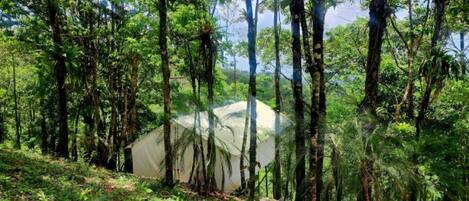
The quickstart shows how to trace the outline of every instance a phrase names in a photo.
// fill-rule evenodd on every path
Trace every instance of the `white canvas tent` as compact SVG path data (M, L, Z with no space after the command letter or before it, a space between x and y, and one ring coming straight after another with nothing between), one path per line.
M216 117L215 136L216 151L215 176L218 189L227 192L231 192L237 189L241 183L239 167L242 142L247 103L246 101L242 101L236 103L214 109L214 113ZM163 125L133 143L131 147L132 151L133 167L134 174L142 176L153 177L161 179L165 176L163 163L165 154L163 143ZM256 101L257 105L257 160L262 168L270 163L274 158L275 113L270 107L259 101ZM200 125L196 131L196 135L194 135L194 120L195 114L182 116L171 121L171 137L172 143L177 144L187 138L194 136L202 137L204 146L204 152L206 152L206 141L208 137L208 117L207 112L200 112ZM174 174L175 178L182 182L187 182L190 176L193 158L193 152L192 143L187 143L184 149L180 149L177 155L177 160L174 165ZM288 131L291 123L285 116L280 115L280 134ZM248 155L249 145L249 131L248 133L245 156ZM230 162L232 170L231 175L227 166ZM246 178L250 177L246 167ZM245 164L249 164L247 156ZM229 163L226 162L225 158L229 159ZM224 152L226 157L221 157Z

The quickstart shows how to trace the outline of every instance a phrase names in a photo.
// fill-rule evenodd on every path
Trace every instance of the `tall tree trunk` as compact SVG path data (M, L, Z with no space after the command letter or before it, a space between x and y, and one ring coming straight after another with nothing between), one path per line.
M250 109L250 100L249 96L251 95L248 95L247 100L246 110L245 117L243 136L242 143L240 159L240 168L241 186L241 190L244 195L246 188L246 186L245 171L246 167L244 163L245 159L246 148L247 138L247 134L249 129ZM248 89L248 94L250 94L249 90L251 89Z
M314 72L312 76L312 81L314 86L314 90L312 90L313 106L313 110L311 120L312 129L311 132L315 132L317 136L316 153L315 183L311 185L315 185L316 193L316 200L320 200L323 185L322 176L324 153L324 133L325 127L324 122L326 110L325 97L324 65L324 44L323 40L324 28L324 20L326 11L325 4L325 0L313 0L313 56Z
M164 110L164 139L165 161L165 184L169 186L174 186L173 175L173 159L172 155L171 134L171 111L170 82L169 84L170 75L169 62L167 46L167 36L168 32L167 21L167 0L159 0L158 9L159 7L159 16L160 20L159 27L159 41L161 60L161 64L163 79L163 88Z
M334 144L332 148L331 159L331 164L333 177L334 179L334 183L336 195L336 201L341 201L342 199L342 180L341 175L339 171L340 167L340 154L338 151L336 146Z
M137 119L137 94L139 74L138 73L140 60L139 62L139 57L135 56L131 58L131 68L130 89L129 106L130 104L129 119L129 123L128 130L126 138L126 146L136 140L137 136L136 137ZM124 148L124 172L132 172L133 168L131 149L127 148Z
M416 120L416 141L419 142L420 140L420 136L422 124L425 119L425 113L428 108L430 103L430 99L432 91L432 88L434 84L435 74L438 67L437 62L435 57L432 61L432 66L431 71L425 79L425 88L420 105L420 106ZM433 54L433 50L437 47L438 42L440 38L441 27L443 22L443 18L445 11L446 4L446 0L435 0L434 23L434 28L431 43L431 54ZM411 187L410 201L416 201L418 198L417 184L413 183ZM414 163L418 163L417 155L414 154L413 159Z
M460 59L461 71L463 75L466 74L466 70L465 55L465 45L464 43L465 33L466 32L462 31L460 33L460 48L461 52Z
M250 65L249 74L249 98L248 96L250 107L250 128L249 169L249 179L248 183L249 195L248 197L250 201L255 199L255 182L257 178L255 170L257 163L256 155L257 139L257 125L256 84L256 72L257 68L256 53L257 17L259 2L256 0L256 13L254 18L253 15L252 0L246 0L246 18L248 26L248 47L249 67Z
M79 117L80 117L81 109L82 106L78 106L78 108L75 119L74 132L72 138L72 145L71 160L73 161L77 161L78 157L78 148L77 141Z
M116 149L118 161L119 162L117 168L118 171L122 169L124 164L119 159L121 158L120 155L121 150L124 150L125 146L126 139L128 134L128 105L128 99L129 99L127 86L123 83L122 82L121 91L121 99L122 97L121 106L121 111L120 118L121 126L120 124L121 131L119 136L118 137L117 145ZM125 158L124 161L125 163Z
M306 154L305 145L304 122L304 109L302 87L303 89L302 80L301 53L300 26L300 21L302 10L304 10L303 5L303 0L292 0L290 3L290 10L292 18L291 20L292 40L293 64L293 90L294 102L295 120L296 126L295 124L296 166L295 170L296 190L296 194L295 199L298 201L305 200L307 192L306 189L307 183L305 177L305 152Z
M407 59L408 67L408 78L407 85L404 99L405 111L406 115L409 119L413 119L414 117L414 105L413 101L414 81L413 69L414 47L414 43L413 22L413 15L412 4L412 0L408 0L408 6L409 24L409 28L410 42L408 48L408 61Z
M208 173L207 178L207 182L208 191L213 191L216 187L215 174L214 170L216 159L215 133L215 116L213 112L214 84L215 81L214 76L215 54L213 41L212 36L212 27L206 24L202 31L201 36L201 41L204 63L205 68L208 94L207 98L208 102L208 133L207 150L208 168L207 166Z
M383 39L383 35L386 25L386 19L388 14L387 7L387 0L372 0L369 6L369 10L370 19L368 24L369 28L369 32L368 53L366 67L365 72L366 70L365 91L365 97L361 103L359 108L361 112L369 112L374 113L378 105L378 79L379 67L381 59L381 48Z
M107 139L107 143L106 150L109 150L109 156L105 161L105 167L111 170L114 170L116 166L116 161L117 163L115 152L116 147L116 143L113 143L116 141L117 133L117 100L118 102L116 95L118 89L117 88L116 84L117 78L115 81L116 74L117 69L111 66L110 71L111 69L109 81L110 100L111 114L110 113L109 129Z
M16 87L16 65L13 64L13 91L14 101L15 119L15 133L16 135L14 148L21 149L20 130L21 123L20 121L20 117L18 109L18 99Z
M407 3L408 8L409 28L409 43L405 40L403 36L394 23L394 21L391 21L394 29L398 34L401 38L406 48L407 54L407 76L408 78L403 97L401 101L396 108L396 119L400 118L401 109L402 111L403 109L408 119L414 119L414 105L413 100L414 82L413 67L414 51L418 47L414 47L415 37L413 31L413 11L412 0L408 0Z
M47 0L48 4L49 24L52 29L52 37L54 45L54 58L56 62L55 67L55 72L57 84L58 96L58 105L59 127L59 136L58 140L57 149L58 155L65 158L69 158L68 143L68 124L67 119L68 115L67 108L67 95L65 83L66 75L67 74L64 55L62 52L62 45L61 25L57 3L55 0Z
M425 113L429 106L433 84L434 84L435 74L438 67L436 63L436 58L434 58L432 62L432 66L431 71L425 79L425 85L426 85L422 99L420 105L419 111L416 120L416 133L418 139L421 131L421 125L425 118ZM434 14L435 18L434 21L435 23L431 43L431 50L433 51L436 47L441 35L441 27L443 22L443 18L445 11L446 4L446 0L435 0L435 8Z
M369 112L375 114L379 102L378 95L378 79L379 67L381 59L381 50L383 38L383 34L386 26L386 19L388 15L387 0L373 0L370 2L369 9L370 19L368 24L369 26L369 32L368 53L366 66L365 96L359 107L359 113ZM372 160L368 157L371 151L369 146L364 142L375 125L367 125L365 131L365 136L363 136L363 144L365 146L365 156L360 167L360 190L358 194L357 200L362 201L368 201L372 200L372 184L371 186L372 168L373 164Z
M290 173L292 157L292 150L290 149L288 149L287 159L286 166L286 172L287 178L286 183L284 187L284 200L288 200L290 195L289 194L289 189L290 177Z
M306 18L304 7L304 2L301 2L301 13L300 17L303 36L304 54L305 54L306 64L312 80L311 101L312 108L310 121L310 135L308 140L310 144L309 149L309 168L310 166L309 181L310 199L314 201L316 200L320 200L320 196L322 181L321 175L319 172L319 160L318 156L320 148L318 142L319 138L320 116L320 105L321 99L320 95L321 85L321 71L323 54L322 40L324 25L324 12L325 14L324 2L320 0L313 1L313 46L313 54L311 54L310 38ZM322 166L321 171L322 173Z
M34 118L34 111L32 107L32 103L31 101L28 105L29 109L28 110L29 115L28 121L29 119L28 126L28 139L32 139L33 138L33 134ZM33 144L30 140L28 143L28 148L32 149L33 147L34 149L34 142Z
M47 124L45 112L44 98L42 97L40 100L40 112L41 118L40 122L41 136L41 150L43 154L47 153L49 151L48 148L48 139Z
M233 52L232 54L233 56L233 74L234 90L234 96L237 97L237 64L236 53Z
M275 68L274 77L275 99L275 155L273 171L273 198L279 200L281 197L281 188L282 190L281 181L281 174L280 151L280 118L281 104L280 81L280 73L281 69L280 58L280 41L278 21L279 4L278 0L274 0L274 24L275 46Z
M90 131L87 135L87 148L88 150L86 155L90 155L86 158L90 158L95 148L96 150L96 137L97 139L97 143L96 158L93 159L95 163L104 166L108 156L104 142L105 136L104 127L103 123L101 119L100 108L101 103L100 99L100 95L97 82L98 76L97 70L98 60L98 55L97 46L95 42L95 35L91 35L88 41L89 45L89 51L90 53L89 62L87 66L87 83L90 83L90 89L88 89L88 98L90 102L90 106L86 106L92 108L87 113L90 118L86 121L89 125ZM88 23L90 33L94 33L94 27L95 23L94 18L94 14L92 10L89 10ZM101 14L101 9L99 9L98 16L102 15ZM100 21L98 19L98 26L100 25Z
M6 138L6 132L5 123L4 114L5 112L3 100L0 105L1 105L0 110L0 144L4 142Z

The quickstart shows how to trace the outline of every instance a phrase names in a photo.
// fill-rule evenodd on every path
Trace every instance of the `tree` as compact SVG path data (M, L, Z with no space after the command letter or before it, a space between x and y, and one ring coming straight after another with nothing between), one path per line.
M437 51L438 42L440 39L440 34L442 27L443 19L445 11L446 4L446 0L435 0L434 17L434 27L433 34L431 40L431 54L433 57L431 63L431 68L429 74L426 75L425 80L425 89L421 101L420 106L416 120L415 127L416 125L416 141L421 142L420 135L422 124L425 119L426 110L427 110L430 104L430 100L434 85L438 82L437 80L438 68L440 68L439 64L437 64ZM418 192L416 191L417 187L416 186L417 184L413 183L411 186L412 191L410 197L411 201L416 201L418 198ZM417 157L415 154L413 157L414 163L418 163Z
M15 119L15 148L20 149L21 149L21 139L20 141L21 136L20 129L21 125L20 116L18 109L18 99L17 90L16 83L17 85L16 78L16 65L14 64L12 64L13 68L13 91L14 101Z
M68 144L68 126L67 119L68 115L67 106L67 92L65 84L65 81L67 73L64 55L62 51L63 46L61 31L61 24L58 6L56 0L48 0L47 2L49 26L51 27L52 31L52 36L54 47L54 51L53 55L55 62L56 82L57 80L58 104L59 128L59 137L57 146L56 150L59 156L67 158L69 157Z
M207 83L208 97L207 95L208 105L208 122L209 126L208 130L207 153L208 165L207 169L208 171L206 185L208 191L212 191L215 189L216 185L214 168L216 160L215 132L215 116L213 112L213 108L214 104L213 100L214 96L215 68L215 61L216 55L215 46L213 43L213 30L211 24L207 22L207 23L202 25L201 33L200 36L203 62L204 64L205 75L205 79Z
M324 32L324 20L326 12L325 4L325 0L313 0L313 59L314 69L312 74L314 89L312 93L313 100L312 104L315 112L312 112L311 121L311 132L314 132L317 137L316 165L315 174L316 182L311 184L315 186L316 192L315 196L317 200L321 199L322 186L323 186L322 176L324 156L325 120L326 111L324 67L324 42L323 38Z
M293 83L292 83L294 102L295 124L295 142L296 152L295 150L296 158L295 176L296 184L296 194L295 199L299 201L300 200L304 200L306 195L305 163L305 146L304 123L303 125L304 117L304 110L302 88L302 80L301 55L300 25L301 11L305 9L301 7L304 5L302 0L292 0L290 3L291 22L292 38L293 66Z
M257 137L257 122L256 91L256 72L257 68L256 53L256 49L257 21L259 1L256 0L255 16L253 16L252 0L246 0L246 19L248 26L248 43L249 71L249 98L248 96L250 107L250 124L249 122L250 127L249 166L249 179L248 183L249 195L249 200L255 200L255 189L256 187L255 182L257 178L255 170L257 163L256 157Z
M281 192L282 188L281 181L281 174L280 151L280 118L281 104L280 81L280 73L281 69L280 58L280 43L278 19L279 19L279 4L278 0L274 0L274 24L275 46L275 64L274 77L275 99L275 154L273 174L274 179L273 184L273 198L279 200L281 197Z
M304 1L302 0L298 3L300 3L300 20L303 37L302 39L304 48L303 51L306 62L306 68L309 72L311 76L312 83L311 98L311 108L310 129L310 133L308 141L309 143L309 165L310 169L309 176L309 189L310 197L313 201L317 200L317 192L318 190L316 184L320 179L317 174L318 155L317 154L318 148L317 139L319 131L319 121L320 81L320 76L319 65L315 63L316 59L315 57L313 61L313 56L311 53L311 42L304 6ZM316 13L313 11L313 27L317 21L315 17ZM313 31L316 33L317 29Z
M159 16L160 20L159 29L159 41L161 61L161 67L163 79L163 89L164 111L163 125L164 127L164 139L165 161L165 184L169 186L174 186L173 175L173 159L172 155L171 134L171 111L170 82L169 84L170 75L169 62L167 44L167 29L168 31L167 22L167 0L159 0Z
M368 23L369 29L368 49L368 53L365 72L366 72L365 89L365 96L359 107L359 111L362 113L368 113L375 114L379 103L378 92L379 68L381 60L381 50L383 38L383 34L386 27L386 19L388 15L387 0L373 0L370 2L369 9L370 19ZM368 157L367 153L370 153L370 149L367 145L365 148L365 158L361 165L360 176L360 182L361 188L358 195L357 200L364 201L370 201L372 198L372 188L371 184L373 161ZM370 125L366 125L365 129L368 134L373 130L373 122L369 122ZM365 144L366 139L363 139L363 143ZM367 138L366 134L364 138Z
M431 70L429 74L425 78L425 88L420 105L420 106L416 120L416 134L418 139L421 131L422 123L424 121L427 108L429 107L432 90L435 83L436 75L438 67L439 67L437 63L437 58L433 57ZM441 32L444 14L445 14L446 0L435 0L434 17L434 27L433 34L431 40L431 54L435 54L437 50L436 49L441 36Z

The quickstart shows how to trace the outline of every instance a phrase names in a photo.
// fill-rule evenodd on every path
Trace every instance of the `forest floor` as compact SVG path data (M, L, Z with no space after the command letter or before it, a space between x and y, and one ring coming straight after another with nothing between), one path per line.
M97 168L82 162L71 162L61 159L49 156L44 156L29 150L15 150L7 146L0 146L0 201L9 200L109 200L239 200L239 199L221 194L214 195L209 197L201 197L183 185L179 185L170 190L162 187L159 181L137 177L130 174L120 173L113 172L102 168Z

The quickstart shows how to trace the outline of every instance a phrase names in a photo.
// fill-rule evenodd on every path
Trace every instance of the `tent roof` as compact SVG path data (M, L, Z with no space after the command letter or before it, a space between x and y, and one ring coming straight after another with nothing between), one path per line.
M228 105L219 107L214 109L215 119L215 145L229 152L230 154L239 156L241 151L244 129L247 101L241 101ZM275 113L271 108L260 101L256 100L257 122L257 143L260 143L275 135ZM195 122L195 113L182 116L172 120L172 124L185 129L182 135L192 135ZM199 112L200 118L200 125L196 131L197 134L201 133L203 138L206 140L208 139L208 112ZM293 123L281 113L280 118L280 134L290 127ZM249 129L246 146L249 146ZM144 136L133 143L133 144L145 138ZM153 133L158 129L162 129L162 126L149 133Z
M240 155L242 144L242 140L245 127L245 120L247 101L241 101L232 104L220 107L214 109L216 127L215 128L215 142L217 146L224 148L233 155ZM260 101L256 100L257 122L257 143L260 143L275 134L275 113L271 108ZM193 131L194 125L194 119L195 113L174 119L173 122L185 128L189 131ZM208 112L200 112L200 129L195 133L201 133L204 139L208 138ZM280 133L293 124L284 115L280 115ZM248 131L247 146L249 146L249 129Z

